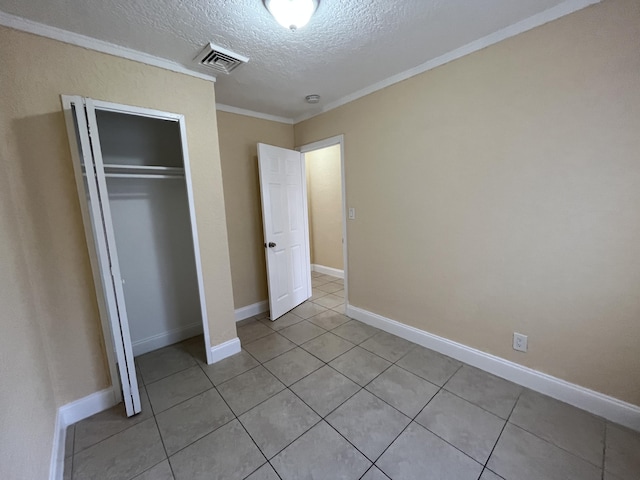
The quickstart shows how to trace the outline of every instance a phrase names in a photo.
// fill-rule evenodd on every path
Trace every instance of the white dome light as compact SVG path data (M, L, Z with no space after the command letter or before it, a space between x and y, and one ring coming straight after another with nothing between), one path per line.
M293 31L306 25L317 8L318 4L318 0L264 0L265 5L269 11L280 25Z

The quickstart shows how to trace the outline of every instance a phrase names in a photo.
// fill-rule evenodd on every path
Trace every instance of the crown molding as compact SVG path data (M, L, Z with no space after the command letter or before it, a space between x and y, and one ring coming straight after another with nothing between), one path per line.
M58 28L50 26L0 11L0 25L44 37L103 53L176 72L212 82L216 81L216 77L191 70L177 63L142 52L117 45Z
M582 9L594 4L600 3L601 0L566 0L558 5L465 45L403 72L392 76L327 104L319 111L302 115L294 119L294 125L327 112L370 94L465 56L495 44Z
M222 111L224 112L237 114L272 121L293 125L295 121L291 118L277 116L240 108L224 104L216 103L216 110Z
M544 11L426 62L345 96L324 106L318 111L304 114L295 118L282 117L223 104L216 104L217 110L288 124L296 124L332 110L370 94L440 66L537 27L597 3L602 0L566 0L560 4ZM216 77L188 69L179 64L141 52L29 20L0 11L0 24L8 27L108 54L150 65L202 79L215 82Z

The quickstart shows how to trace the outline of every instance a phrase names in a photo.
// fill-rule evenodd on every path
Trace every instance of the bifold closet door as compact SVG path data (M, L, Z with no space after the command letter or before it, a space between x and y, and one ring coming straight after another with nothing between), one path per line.
M103 296L111 333L122 390L127 415L131 416L141 411L141 407L123 291L106 183L94 106L92 100L79 97L63 96L63 103L74 166L89 248L95 245L95 251L90 255L94 272L99 272L100 278L96 282L96 288L103 290L97 294ZM112 382L116 385L117 379L112 377Z

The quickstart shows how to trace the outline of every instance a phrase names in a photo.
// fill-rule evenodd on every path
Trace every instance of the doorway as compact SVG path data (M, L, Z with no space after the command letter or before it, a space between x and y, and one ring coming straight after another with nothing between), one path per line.
M343 136L340 135L302 146L299 150L303 156L306 174L308 220L309 228L310 268L312 275L312 286L316 286L317 278L331 277L344 280L344 304L346 309L348 295L346 221L347 215L344 173L344 147Z

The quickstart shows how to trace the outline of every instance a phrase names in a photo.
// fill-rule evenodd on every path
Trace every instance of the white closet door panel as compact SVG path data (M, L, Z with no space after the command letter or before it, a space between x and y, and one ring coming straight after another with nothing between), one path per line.
M76 96L62 96L63 106L73 165L79 197L86 237L100 314L102 321L103 334L107 347L106 351L111 378L115 385L118 377L116 349L110 319L117 318L117 309L115 305L115 295L112 287L109 292L105 288L106 280L111 281L108 259L98 253L106 250L104 233L100 207L97 201L97 189L94 175L86 176L85 157L91 156L91 151L86 122L86 116L82 97ZM116 402L122 402L123 398L121 389L115 389L114 394ZM127 385L127 396L130 387ZM108 347L113 344L113 348Z
M117 318L112 318L112 328L116 350L127 415L130 416L141 411L141 406L128 320L124 295L111 214L99 136L94 104L90 99L85 99L85 108L92 155L85 155L85 164L89 173L88 162L92 162L92 169L95 173L96 200L91 202L100 206L105 240L106 255L110 263L110 279L104 283L107 285L113 285L113 293L115 306L117 313ZM79 128L81 136L87 129ZM101 256L106 256L103 251Z

